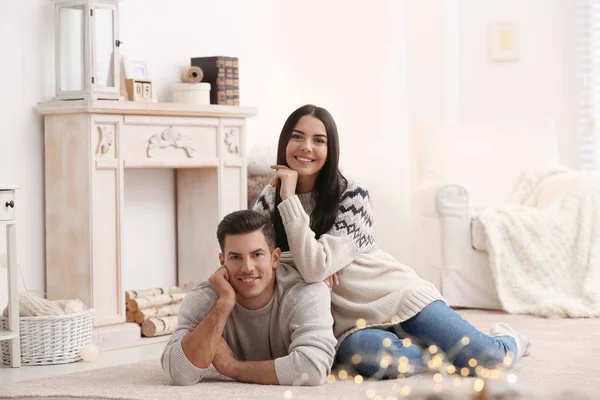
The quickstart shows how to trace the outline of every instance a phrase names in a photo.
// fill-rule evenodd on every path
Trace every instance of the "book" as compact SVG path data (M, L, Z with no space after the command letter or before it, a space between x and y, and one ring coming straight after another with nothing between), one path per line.
M233 75L233 57L225 57L225 79L226 97L228 105L234 105L234 98Z
M234 105L239 105L240 103L239 90L239 62L238 58L234 58L233 61L233 95Z
M202 81L211 84L210 99L211 104L228 105L226 89L226 59L229 57L219 56L212 56L210 57L195 57L191 58L191 66L196 66L202 69L204 76Z

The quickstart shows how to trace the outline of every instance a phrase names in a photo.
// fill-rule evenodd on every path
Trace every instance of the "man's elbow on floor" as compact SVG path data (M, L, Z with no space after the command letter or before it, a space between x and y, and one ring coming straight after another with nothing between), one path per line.
M200 380L195 378L189 379L191 378L181 376L181 375L174 374L169 377L171 381L171 385L176 386L189 386L200 382Z
M321 369L317 367L314 367L304 375L303 378L307 377L307 379L303 379L302 385L309 386L320 386L325 384L328 375L328 371L324 369Z
M174 386L187 386L192 385L198 383L202 379L202 375L198 376L188 376L187 374L183 374L175 368L167 363L163 363L162 366L163 371L170 380L170 384Z

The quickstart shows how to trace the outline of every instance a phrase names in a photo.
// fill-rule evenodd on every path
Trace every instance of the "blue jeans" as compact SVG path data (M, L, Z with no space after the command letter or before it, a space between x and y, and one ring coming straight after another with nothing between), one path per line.
M499 364L503 364L505 357L512 351L510 367L517 355L517 344L511 336L501 336L491 337L478 330L442 301L435 301L410 319L386 329L363 329L353 333L343 340L337 353L337 363L354 369L361 375L380 379L395 378L400 374L408 376L424 371L428 368L428 362L437 354L442 355L444 361L452 363L459 374L463 367L468 369L469 375L473 375L476 366L468 363L473 357L477 362L477 367L494 368ZM431 350L438 350L434 355Z

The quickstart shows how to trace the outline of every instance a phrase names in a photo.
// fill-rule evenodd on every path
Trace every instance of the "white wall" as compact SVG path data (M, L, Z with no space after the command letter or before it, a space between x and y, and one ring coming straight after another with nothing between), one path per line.
M29 0L22 2L3 2L0 14L0 49L2 49L2 60L0 64L0 186L7 183L19 185L21 189L15 202L15 212L17 220L18 264L21 269L28 289L39 292L44 291L44 260L43 245L44 235L43 212L43 148L42 121L35 109L36 103L43 98L52 95L50 82L54 69L48 69L48 54L52 52L52 16L48 14L49 0ZM6 269L0 267L0 308L4 309L7 299ZM0 226L0 251L3 257L6 250L6 241L4 229ZM19 275L20 290L24 289ZM0 266L5 265L5 260L1 260Z
M409 178L410 124L419 120L444 117L450 105L444 88L458 88L462 120L556 117L561 127L564 160L575 160L572 109L571 63L567 52L571 33L568 21L568 0L486 1L484 5L476 0L379 0L366 7L343 0L291 2L275 0L176 0L128 0L121 2L121 50L131 58L145 60L161 101L170 101L170 84L179 79L180 70L193 56L230 55L240 58L240 95L242 105L257 106L259 114L249 121L249 147L270 146L274 150L283 121L296 107L309 102L329 108L338 123L342 147L341 164L346 174L370 187L375 217L375 234L381 246L402 261L410 262ZM46 0L8 2L0 15L0 47L9 58L0 64L0 183L13 182L23 187L17 203L19 263L29 290L44 291L43 158L42 120L35 111L36 102L50 99L54 92L54 80L51 2ZM174 261L174 242L168 242L162 258L149 256L147 243L134 238L145 235L156 244L160 234L174 232L172 185L172 172L152 171L142 176L128 173L126 236L129 248L125 258L152 272ZM514 18L523 25L527 47L522 62L509 66L490 65L485 47L487 22L494 19ZM443 58L447 6L454 1L460 3L460 85L448 81L448 58ZM148 180L165 189L149 203L143 203ZM154 210L153 233L143 223L149 209ZM5 288L5 269L0 269L0 287ZM5 304L6 292L0 288L0 306ZM4 235L0 237L0 253L4 250ZM133 272L126 271L126 281L132 280ZM159 277L155 279L173 279L172 275Z
M562 163L574 168L579 167L576 116L575 48L573 19L575 2L567 0L513 0L493 1L461 0L460 12L461 46L460 52L461 72L461 118L466 121L483 122L539 121L546 119L553 119L559 134ZM505 63L493 63L488 56L488 33L489 23L496 22L515 22L520 30L520 58L518 62Z

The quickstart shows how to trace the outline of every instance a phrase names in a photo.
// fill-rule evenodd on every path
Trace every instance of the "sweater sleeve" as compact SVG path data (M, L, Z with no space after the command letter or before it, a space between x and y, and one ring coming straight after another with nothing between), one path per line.
M281 385L302 385L315 386L323 384L331 370L334 360L337 341L333 332L333 318L331 314L330 293L324 282L309 284L302 282L300 290L292 295L296 300L291 313L283 310L283 315L292 315L286 327L282 325L282 329L288 329L291 333L291 343L288 349L290 354L275 359L275 368L278 380Z
M199 291L194 290L186 294L179 311L178 320L178 325L164 349L161 358L161 362L163 370L171 380L174 385L190 385L200 382L208 368L199 368L192 364L183 352L181 342L184 336L191 333L188 326L192 323L197 323L203 319L208 313L214 304L205 294Z
M257 211L266 216L271 217L274 210L275 196L275 189L272 185L268 185L264 187L261 193L257 199L253 207L253 211Z
M343 193L337 215L334 224L330 230L317 239L310 227L310 217L305 211L297 195L291 197L281 202L278 206L286 232L291 253L295 266L307 282L319 282L342 269L353 261L362 253L370 250L375 244L372 232L372 216L368 190L358 185L349 183L347 190Z

